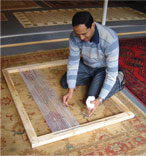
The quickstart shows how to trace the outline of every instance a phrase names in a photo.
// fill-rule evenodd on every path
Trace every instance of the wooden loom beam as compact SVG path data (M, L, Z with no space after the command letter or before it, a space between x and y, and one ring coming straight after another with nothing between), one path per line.
M7 83L10 91L15 103L17 109L22 121L32 146L32 148L36 147L49 143L63 139L80 134L93 130L107 126L113 124L129 119L134 117L134 114L128 110L128 108L115 96L116 95L112 96L112 100L114 100L117 104L124 112L108 117L98 120L90 122L86 124L83 124L79 126L69 129L67 129L60 131L44 135L40 136L37 136L29 118L22 103L19 95L15 88L14 84L11 78L10 74L13 73L19 72L19 70L24 71L30 70L33 69L39 69L47 67L47 68L50 67L64 65L67 63L67 60L62 60L58 61L54 61L45 63L28 65L16 67L8 68L3 70L3 73Z
M42 136L37 137L37 138L36 142L32 145L32 147L36 147L53 142L70 137L77 135L94 130L100 128L102 128L106 126L120 122L134 117L134 114L129 111L130 112L126 112L118 114L113 116L107 117L103 119L98 120L94 122L89 123L81 125L78 127L57 132L51 134L47 134Z

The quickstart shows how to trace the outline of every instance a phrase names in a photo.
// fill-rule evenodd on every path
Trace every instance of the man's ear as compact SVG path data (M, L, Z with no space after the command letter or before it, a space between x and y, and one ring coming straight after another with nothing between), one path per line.
M93 22L91 26L93 28L95 28L95 23Z

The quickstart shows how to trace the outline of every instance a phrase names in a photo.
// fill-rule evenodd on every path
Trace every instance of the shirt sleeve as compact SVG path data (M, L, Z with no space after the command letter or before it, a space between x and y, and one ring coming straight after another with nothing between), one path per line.
M80 50L79 45L73 33L71 33L69 41L69 55L67 67L67 80L68 88L75 88L76 86L77 72L78 72L80 57Z
M119 41L118 39L111 44L105 49L106 65L107 66L106 71L106 76L101 90L99 96L100 97L104 99L106 98L106 97L109 93L114 85L115 84L118 73L119 56Z

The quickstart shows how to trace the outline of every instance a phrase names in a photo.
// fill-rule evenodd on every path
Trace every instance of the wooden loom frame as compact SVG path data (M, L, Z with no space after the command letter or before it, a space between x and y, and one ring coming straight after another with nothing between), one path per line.
M10 74L12 73L19 72L19 70L24 71L32 69L39 69L43 68L48 67L58 66L67 64L67 59L65 60L54 61L50 62L37 64L27 65L22 66L14 67L3 69L3 73L10 91L14 101L19 114L24 126L26 132L30 141L32 148L36 147L49 143L63 139L80 134L93 130L107 126L113 124L132 118L135 116L132 112L128 110L128 108L115 96L111 96L112 100L116 102L119 108L123 110L124 112L111 116L84 124L77 126L79 127L74 127L70 129L66 129L61 131L56 132L47 134L41 136L37 136L37 135L28 116L22 103L18 93L11 78Z

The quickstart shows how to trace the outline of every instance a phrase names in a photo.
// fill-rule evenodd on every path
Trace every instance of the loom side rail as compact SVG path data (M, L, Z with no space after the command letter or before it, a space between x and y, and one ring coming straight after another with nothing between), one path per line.
M22 103L19 95L15 88L14 84L11 78L7 69L4 69L3 72L4 76L6 81L11 94L13 99L15 103L15 105L22 121L26 132L31 143L32 144L34 144L35 139L37 136L35 131L27 114L23 105L23 103Z

